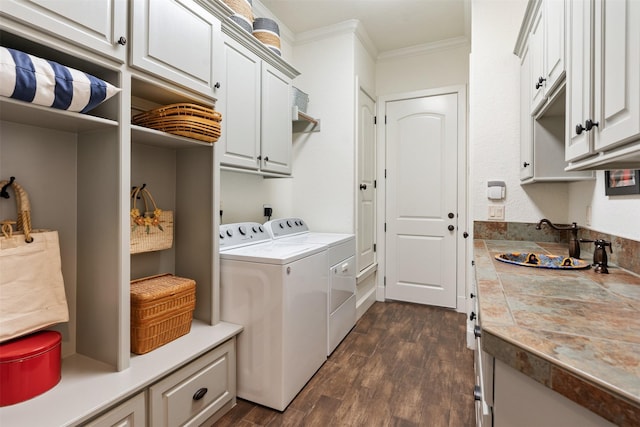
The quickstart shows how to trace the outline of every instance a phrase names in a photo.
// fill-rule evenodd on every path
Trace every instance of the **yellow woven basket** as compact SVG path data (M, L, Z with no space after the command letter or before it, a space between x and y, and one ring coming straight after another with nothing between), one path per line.
M196 285L194 280L180 277L170 274L164 274L135 280L131 282L130 296L131 300L131 338L131 352L138 354L143 354L151 351L190 332L195 304L195 293Z

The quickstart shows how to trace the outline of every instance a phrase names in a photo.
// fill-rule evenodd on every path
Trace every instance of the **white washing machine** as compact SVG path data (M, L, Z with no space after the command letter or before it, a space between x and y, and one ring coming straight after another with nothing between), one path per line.
M273 241L262 225L257 222L220 225L220 270L221 316L222 320L242 325L244 329L237 338L237 396L282 412L326 360L327 312L327 253L324 245Z
M299 218L284 218L269 221L264 224L267 231L275 241L295 243L316 244L326 245L328 258L327 309L328 334L327 339L327 355L330 355L346 336L356 323L356 276L355 253L355 236L351 234L310 232L305 221Z

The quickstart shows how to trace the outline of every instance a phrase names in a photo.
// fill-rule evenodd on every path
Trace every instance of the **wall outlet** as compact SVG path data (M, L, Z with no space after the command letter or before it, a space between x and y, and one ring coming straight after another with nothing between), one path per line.
M272 215L273 210L270 204L264 204L263 207L263 215L266 217L270 218Z

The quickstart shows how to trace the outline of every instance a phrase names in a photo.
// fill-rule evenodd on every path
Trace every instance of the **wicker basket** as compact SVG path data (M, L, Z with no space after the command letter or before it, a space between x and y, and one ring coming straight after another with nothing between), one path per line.
M221 114L210 108L201 106L196 104L182 103L168 105L135 115L132 119L132 124L151 128L165 132L174 134L210 143L217 141L221 134Z
M131 282L130 296L131 300L131 352L138 354L143 354L155 349L189 332L195 307L195 281L191 279L178 277L171 274L164 274L135 280Z

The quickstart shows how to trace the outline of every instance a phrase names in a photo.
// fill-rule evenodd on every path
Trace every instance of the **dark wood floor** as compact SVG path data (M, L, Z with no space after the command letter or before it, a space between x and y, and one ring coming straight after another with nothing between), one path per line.
M355 327L283 413L239 399L237 405L213 426L394 426L463 427L475 425L473 392L474 380L472 351L466 348L465 327L465 315L450 310L400 302L376 302L362 317Z

